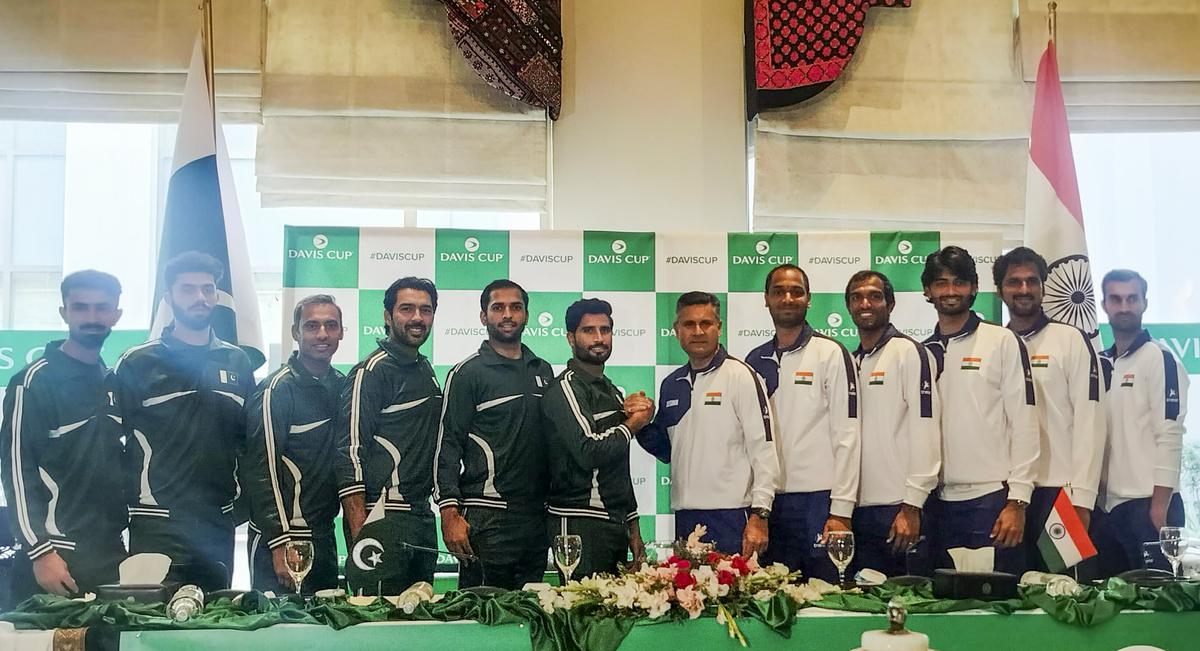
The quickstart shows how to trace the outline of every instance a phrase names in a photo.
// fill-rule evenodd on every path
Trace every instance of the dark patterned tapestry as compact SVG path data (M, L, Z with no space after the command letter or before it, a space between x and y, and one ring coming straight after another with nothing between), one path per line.
M455 41L474 70L490 85L516 99L547 110L551 119L557 119L561 108L562 46L561 17L559 0L441 0L447 9L449 25Z
M868 10L875 6L910 7L912 0L745 0L747 119L751 119L761 110L792 105L816 96L836 80L850 61L861 39Z

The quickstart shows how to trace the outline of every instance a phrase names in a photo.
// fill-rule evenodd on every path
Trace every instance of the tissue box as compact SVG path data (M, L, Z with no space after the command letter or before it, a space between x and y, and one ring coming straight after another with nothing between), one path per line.
M933 593L936 598L945 599L976 599L988 601L1013 598L1017 597L1018 577L1012 574L1000 572L962 572L945 569L939 569L934 571Z

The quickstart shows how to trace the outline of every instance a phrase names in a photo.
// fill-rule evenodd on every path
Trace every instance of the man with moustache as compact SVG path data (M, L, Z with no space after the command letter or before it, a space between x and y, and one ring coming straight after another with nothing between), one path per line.
M1044 284L1049 274L1045 258L1023 245L997 258L993 266L993 281L1010 314L1009 328L1022 339L1029 353L1036 394L1041 452L1035 465L1034 488L1027 511L1025 545L1026 560L1029 568L1044 571L1048 569L1037 544L1038 537L1064 486L1076 511L1086 529L1096 501L1106 430L1104 409L1101 400L1100 363L1085 334L1072 326L1052 321L1043 311Z
M432 550L437 548L435 521L429 503L433 484L434 454L442 406L442 393L430 362L419 350L431 333L438 302L438 291L432 282L424 278L406 277L394 281L384 294L383 317L388 338L379 342L379 348L351 369L341 397L341 421L338 427L338 487L348 532L348 545L353 550L368 519L368 504L373 517L388 520L381 529L396 539L379 541L384 551L398 561L387 575L367 587L372 591L381 590L381 594L397 594L418 581L432 582L437 554L425 551L402 553L402 542ZM362 553L349 555L348 564L362 557Z
M925 573L923 549L913 550L921 535L922 512L928 497L937 484L941 460L940 406L934 385L934 361L931 353L920 343L900 332L889 320L895 305L894 287L885 274L866 269L851 276L845 291L846 308L858 329L860 344L853 354L858 363L858 378L861 389L862 471L853 523L856 546L851 572L864 568L877 569L889 576Z
M566 336L574 354L566 369L553 382L542 399L550 472L548 498L548 536L578 534L582 539L582 555L574 575L583 578L599 572L616 573L631 551L637 566L646 558L629 466L629 441L653 416L653 402L640 391L625 399L603 371L612 349L612 307L606 300L582 299L569 306L565 314Z
M1147 281L1135 271L1119 269L1108 272L1102 280L1103 307L1113 331L1113 346L1101 353L1110 379L1106 403L1109 429L1102 472L1100 506L1094 514L1091 531L1098 552L1101 575L1110 576L1142 566L1142 543L1158 540L1162 526L1183 526L1185 518L1183 503L1179 494L1182 447L1189 381L1186 369L1170 349L1155 341L1141 323L1147 307Z
M301 299L293 310L292 338L299 346L285 364L261 382L248 403L246 454L239 465L241 479L251 502L248 547L252 585L256 590L282 593L295 589L284 558L288 541L311 541L314 550L312 568L302 584L307 592L336 587L338 571L333 522L338 513L337 489L333 467L335 455L334 440L340 397L345 376L330 363L343 337L342 314L332 295L318 294Z
M962 247L948 246L928 256L921 278L925 296L938 312L938 322L933 334L924 342L935 355L939 371L937 385L942 407L941 423L943 458L940 494L927 507L935 566L952 567L947 550L960 547L973 548L994 547L995 570L1019 575L1025 570L1024 540L1026 512L1033 489L1036 462L1040 451L1034 388L1028 354L1022 340L1010 330L984 321L970 309L978 292L978 279L974 259Z
M190 250L171 259L164 266L164 297L175 318L159 338L127 350L115 367L116 399L126 437L125 455L126 493L129 516L129 553L163 553L173 561L167 580L196 584L206 590L227 588L231 579L234 550L234 502L240 492L236 476L237 459L244 445L245 419L243 408L255 385L249 358L240 348L216 338L210 325L217 298L217 284L224 272L221 262L206 254Z
M769 522L780 467L773 441L775 433L771 404L761 379L748 364L729 356L719 341L721 326L719 297L707 292L695 291L682 294L676 301L675 334L690 361L663 379L658 396L662 405L653 421L636 434L638 442L646 451L671 467L671 500L677 539L687 538L699 524L707 527L706 542L712 542L719 552L750 555L766 551L770 534Z
M9 382L3 405L3 423L0 427L0 456L6 502L10 506L11 528L23 549L14 558L10 583L10 607L39 592L68 596L77 596L118 579L118 565L126 556L121 534L127 522L120 477L121 432L109 404L109 373L100 356L101 347L123 312L118 306L121 289L118 279L106 273L87 269L66 276L60 286L63 304L59 312L68 328L68 338L48 343L41 357L16 373Z
M547 547L545 516L547 466L540 400L554 379L551 367L520 342L528 317L528 293L512 280L500 279L487 284L480 296L480 319L489 336L474 353L451 370L446 379L442 420L437 442L434 500L440 508L443 539L449 551L478 558L460 562L459 587L487 585L516 590L526 583L541 581L546 567Z
M776 418L777 437L775 441L780 467L772 518L768 560L783 562L791 569L832 582L838 581L836 569L826 552L813 543L832 531L849 531L858 491L861 452L857 381L853 360L841 343L814 331L805 319L811 298L808 277L797 265L785 264L770 270L764 284L764 301L776 329L775 337L749 352L745 361L763 378Z

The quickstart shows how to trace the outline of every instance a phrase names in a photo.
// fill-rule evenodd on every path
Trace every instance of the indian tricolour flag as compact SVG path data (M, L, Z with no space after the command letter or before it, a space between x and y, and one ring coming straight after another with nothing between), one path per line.
M1065 489L1061 489L1056 499L1037 542L1038 548L1051 572L1061 572L1097 554L1096 550L1075 510Z
M1051 39L1040 61L1037 78L1029 152L1024 240L1026 245L1041 254L1048 261L1049 273L1044 289L1043 309L1050 318L1075 326L1094 338L1098 334L1096 308L1079 191L1072 150L1069 128L1057 63L1055 45Z

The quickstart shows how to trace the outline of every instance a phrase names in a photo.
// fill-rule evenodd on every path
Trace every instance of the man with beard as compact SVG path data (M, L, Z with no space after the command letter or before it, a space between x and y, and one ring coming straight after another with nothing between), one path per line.
M115 366L116 398L126 436L125 465L130 554L152 552L165 554L173 561L167 580L194 583L206 590L227 588L231 579L234 550L234 502L240 492L236 478L237 457L243 449L245 428L244 404L255 388L250 362L244 351L217 338L211 328L212 313L217 301L217 284L224 272L220 262L207 254L190 250L171 259L164 266L164 297L175 317L160 338L127 350Z
M58 311L68 327L68 339L48 343L42 356L12 376L5 395L0 441L5 497L10 509L12 529L23 549L14 559L10 585L10 607L39 591L69 597L95 590L98 585L116 581L118 564L126 557L121 534L127 522L120 477L121 431L110 408L109 373L100 356L101 347L122 313L118 306L121 289L118 279L104 272L88 270L69 274L61 283L62 308Z
M516 590L526 583L542 581L546 565L545 509L547 466L540 399L554 378L551 367L520 342L528 317L528 293L513 281L501 278L486 285L480 296L480 320L489 335L477 351L459 364L447 375L441 427L437 442L434 499L440 508L443 539L449 551L479 559L460 562L459 587L487 585Z
M853 524L856 547L851 572L870 567L891 576L923 573L924 548L913 550L921 535L921 514L930 492L936 487L941 460L940 406L934 386L932 353L916 341L897 330L889 319L896 302L893 285L884 274L866 269L851 276L845 291L846 308L858 329L860 343L854 354L858 364L858 378L861 391L862 471Z
M612 305L600 299L582 299L569 306L565 314L566 336L574 354L565 371L553 381L542 401L550 469L548 500L548 536L574 534L582 537L582 555L574 576L587 577L599 572L616 573L630 551L639 567L645 556L629 465L629 441L653 417L653 402L640 391L625 398L604 373L604 365L612 352Z
M1048 276L1048 266L1043 257L1027 247L1018 247L996 259L993 268L993 277L996 287L1010 314L1009 328L1022 339L1029 353L1036 392L1041 452L1035 465L1034 488L1027 511L1025 545L1026 561L1030 569L1048 570L1037 544L1038 537L1063 487L1086 529L1096 500L1106 431L1105 415L1101 400L1099 361L1084 332L1069 325L1051 321L1042 308L1044 282Z
M434 452L442 405L442 393L428 358L418 351L429 337L438 304L438 291L432 282L425 278L405 277L394 281L384 294L383 315L387 339L379 341L379 347L352 369L341 397L341 421L338 427L338 485L351 549L359 541L368 517L368 503L373 517L387 520L381 528L391 539L378 541L387 555L399 560L382 579L365 586L370 591L382 590L381 594L397 594L418 581L432 582L437 555L429 552L401 553L403 543L436 550L436 527L429 503L433 482ZM352 553L348 564L363 556Z
M808 576L834 582L838 580L836 569L825 551L812 543L832 531L849 531L858 491L861 454L856 372L852 358L839 342L814 331L805 318L811 300L808 276L796 265L784 264L769 271L764 284L764 300L776 329L775 337L749 352L745 360L764 380L777 421L776 445L780 469L773 509L768 557Z
M947 549L994 547L995 570L1021 574L1025 565L1023 542L1026 509L1033 489L1035 466L1040 451L1034 390L1028 354L1022 341L1011 330L984 321L971 310L979 287L974 259L962 247L948 246L928 256L921 278L925 296L938 312L938 322L933 334L924 342L936 356L939 373L937 385L942 407L941 421L943 460L940 494L927 507L935 565L952 568Z
M779 469L774 439L773 413L764 385L748 364L729 356L719 341L721 326L719 297L707 292L695 291L682 294L676 301L675 334L690 361L663 379L658 396L663 405L652 422L636 434L640 446L664 463L670 463L671 479L670 502L674 510L675 532L677 539L688 537L699 524L707 528L704 539L722 553L750 555L765 552L770 534L768 525Z
M1181 459L1189 380L1186 369L1171 350L1154 340L1141 323L1147 307L1147 281L1135 271L1117 269L1106 274L1102 281L1103 307L1113 331L1113 346L1101 353L1110 379L1107 400L1109 431L1102 472L1101 507L1094 514L1091 530L1099 556L1100 570L1105 577L1142 566L1142 543L1157 540L1162 526L1183 526L1185 517L1183 504L1179 494Z
M292 336L299 346L285 364L261 382L247 405L247 452L239 470L251 504L250 536L248 544L252 586L259 591L287 592L295 589L285 561L286 544L290 541L311 541L314 551L312 568L302 584L307 592L336 587L338 571L333 519L338 513L337 490L334 473L334 439L344 375L332 367L331 361L343 337L342 312L332 296L321 294L304 297L294 308Z

